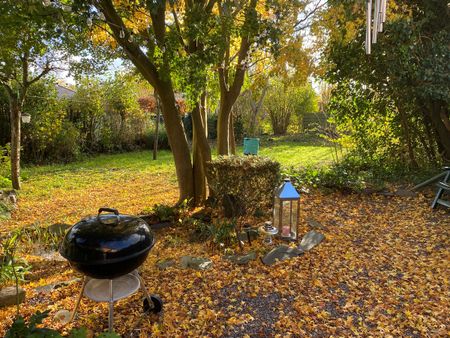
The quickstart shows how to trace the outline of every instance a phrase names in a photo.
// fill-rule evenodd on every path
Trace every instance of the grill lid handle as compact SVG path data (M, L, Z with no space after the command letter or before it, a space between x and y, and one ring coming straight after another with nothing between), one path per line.
M119 224L120 219L119 218L119 213L117 209L113 208L108 208L104 207L99 209L98 212L97 218L99 223L110 225L115 225ZM114 213L115 217L116 215L116 220L114 224L106 223L102 222L102 219L100 219L100 214L103 212L107 212Z
M118 210L114 208L109 208L103 207L98 210L98 216L103 212L107 212L114 213L117 217L119 214Z

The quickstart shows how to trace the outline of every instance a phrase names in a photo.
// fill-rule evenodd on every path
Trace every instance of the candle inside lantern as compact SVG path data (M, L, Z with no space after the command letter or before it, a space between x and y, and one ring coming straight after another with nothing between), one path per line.
M282 236L287 237L291 236L290 235L290 226L286 226L286 225L282 227Z

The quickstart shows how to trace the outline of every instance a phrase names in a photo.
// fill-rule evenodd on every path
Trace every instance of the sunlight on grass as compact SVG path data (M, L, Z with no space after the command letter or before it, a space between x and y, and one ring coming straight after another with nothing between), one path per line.
M287 167L294 166L294 167L316 165L323 165L331 163L333 160L333 147L325 146L315 146L303 145L292 142L284 142L281 144L277 144L270 147L262 147L259 154L262 156L266 156L279 162L283 166Z
M140 214L142 210L150 208L156 203L173 204L178 196L177 182L172 154L167 151L159 151L157 161L152 161L152 153L147 150L127 153L101 155L86 158L77 162L62 164L24 167L22 171L23 181L23 187L19 194L19 208L14 214L12 220L4 222L0 228L0 233L9 229L35 224L47 225L57 222L73 223L86 215L95 213L99 206L117 207L122 213ZM278 139L267 142L263 142L260 151L260 156L266 156L280 162L282 166L293 166L324 165L332 161L333 148L312 142L299 142ZM237 154L242 155L242 147L238 147Z

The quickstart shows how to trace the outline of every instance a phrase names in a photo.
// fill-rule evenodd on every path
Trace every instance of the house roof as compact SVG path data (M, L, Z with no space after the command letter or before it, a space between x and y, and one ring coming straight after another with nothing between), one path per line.
M75 93L75 91L62 85L57 83L55 85L57 92L57 97L60 98L71 98Z

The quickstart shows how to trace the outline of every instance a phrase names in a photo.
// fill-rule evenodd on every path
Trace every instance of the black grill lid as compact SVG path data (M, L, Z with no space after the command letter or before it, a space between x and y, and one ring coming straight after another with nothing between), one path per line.
M134 216L120 214L116 209L106 208L100 208L97 216L88 217L75 224L67 233L62 243L60 250L61 255L70 261L75 263L92 264L106 264L115 263L135 257L150 250L154 244L154 236L148 224L143 220ZM100 214L105 211L113 214Z

